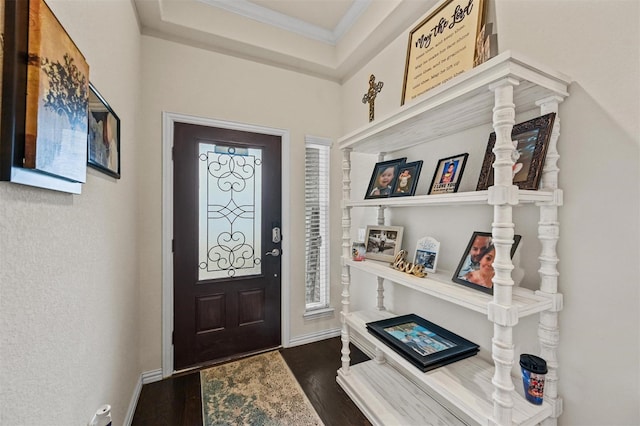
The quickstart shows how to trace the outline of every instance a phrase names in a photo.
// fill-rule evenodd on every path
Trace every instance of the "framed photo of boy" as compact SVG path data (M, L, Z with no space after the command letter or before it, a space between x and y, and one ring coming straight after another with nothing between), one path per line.
M389 262L393 261L400 250L403 236L403 227L399 226L367 226L365 238L365 258L369 259Z
M513 184L524 190L537 190L541 178L547 150L556 113L550 113L525 122L514 125L511 136L512 141L516 149L513 153L514 164L512 172ZM489 138L476 191L485 190L494 184L494 172L493 165L495 158L493 151L496 140L496 133L492 132Z
M393 186L391 197L408 196L414 196L417 185L423 162L424 161L420 160L415 162L400 164L397 171L397 176Z
M406 157L396 159L380 162L375 165L365 197L365 199L386 198L392 194L394 184L398 175L398 167L406 162Z
M495 274L493 266L496 251L491 233L475 231L472 235L461 260L454 274L453 279L454 282L482 291L486 293L493 294L493 278ZM514 242L512 245L510 255L513 258L518 245L521 239L521 235L514 235Z
M439 160L428 192L428 195L451 193L457 192L469 153L464 153L445 158Z

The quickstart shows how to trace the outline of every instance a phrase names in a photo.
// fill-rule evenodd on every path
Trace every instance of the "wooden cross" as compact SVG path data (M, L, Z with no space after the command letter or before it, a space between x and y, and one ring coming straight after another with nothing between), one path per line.
M373 122L374 118L375 99L377 95L381 90L383 86L383 82L375 83L375 76L372 74L369 79L369 88L367 92L362 99L362 103L369 103L369 122Z

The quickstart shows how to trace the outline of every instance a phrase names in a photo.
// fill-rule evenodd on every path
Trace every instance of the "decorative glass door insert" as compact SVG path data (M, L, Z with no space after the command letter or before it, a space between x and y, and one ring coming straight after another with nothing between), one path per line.
M199 149L199 281L261 274L261 226L262 174L261 170L262 158L262 149L232 147L200 142Z

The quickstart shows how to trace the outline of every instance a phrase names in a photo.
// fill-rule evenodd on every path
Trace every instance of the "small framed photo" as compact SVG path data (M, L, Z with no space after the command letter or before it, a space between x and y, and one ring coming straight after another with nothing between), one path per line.
M418 240L413 264L422 265L424 266L425 271L432 273L436 273L437 260L440 246L440 242L431 237L425 237Z
M397 178L400 165L406 163L406 157L400 158L377 163L374 168L367 191L365 195L365 199L385 198L390 196L394 188L393 187Z
M413 162L401 164L398 168L396 178L391 196L393 197L406 196L414 196L423 162L422 160Z
M367 323L367 330L422 371L428 371L477 354L479 350L478 345L414 314L410 314Z
M365 258L374 260L378 260L392 262L400 250L403 236L403 227L399 226L367 226L365 240Z
M89 104L88 147L88 158L87 163L92 167L118 179L121 177L120 172L120 119L106 101L97 90L94 85L89 83Z
M511 139L516 149L513 153L513 168L512 172L513 184L524 190L537 190L540 182L548 145L556 113L551 113L516 125L512 129ZM476 191L485 190L494 184L494 173L493 164L495 160L495 155L492 151L496 141L496 133L492 132L489 138Z
M445 158L439 160L427 195L450 193L457 192L469 153L463 153L451 157Z
M461 260L453 276L453 281L460 284L482 291L486 293L493 294L493 278L495 274L493 263L495 259L495 247L493 243L492 234L485 232L474 232L468 244ZM521 239L521 235L515 235L510 254L512 259Z

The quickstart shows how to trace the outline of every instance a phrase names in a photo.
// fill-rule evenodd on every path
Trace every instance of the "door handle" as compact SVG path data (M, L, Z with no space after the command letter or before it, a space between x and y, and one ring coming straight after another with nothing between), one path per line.
M270 251L265 253L265 255L270 256L278 257L280 254L280 250L276 248L275 248Z

